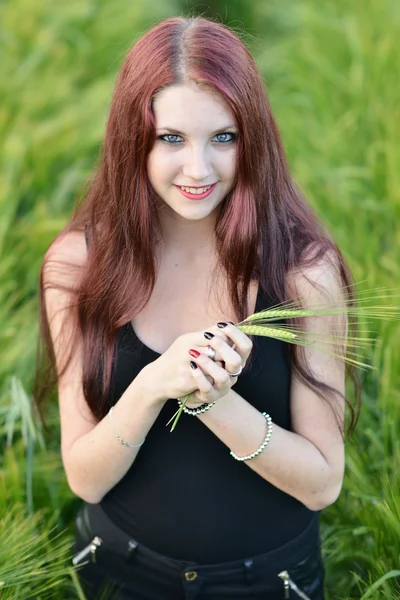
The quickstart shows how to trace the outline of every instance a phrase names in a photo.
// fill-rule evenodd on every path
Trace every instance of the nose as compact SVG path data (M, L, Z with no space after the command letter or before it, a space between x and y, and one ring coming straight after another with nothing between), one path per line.
M186 160L185 158L183 165L182 172L184 176L193 181L204 181L211 175L212 171L210 158L206 150L199 148L192 148L187 150Z

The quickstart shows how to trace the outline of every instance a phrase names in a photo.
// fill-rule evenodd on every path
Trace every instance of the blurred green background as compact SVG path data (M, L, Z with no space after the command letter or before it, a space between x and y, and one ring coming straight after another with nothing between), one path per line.
M200 3L165 0L156 4L141 0L70 0L66 3L43 0L3 0L0 4L0 442L0 587L2 598L84 598L70 564L71 520L79 502L67 488L60 460L56 402L49 410L48 420L55 435L49 438L32 418L30 401L37 335L37 289L40 264L47 246L65 223L84 181L90 174L99 151L116 75L130 45L160 19L181 14L199 14L215 18L240 32L260 68L279 125L294 178L335 237L362 289L398 287L400 276L400 159L399 44L400 3L396 0L235 0ZM400 594L400 368L399 323L377 323L369 359L376 369L362 376L364 405L356 433L347 443L346 474L341 498L322 513L322 536L327 578L327 599L398 599Z

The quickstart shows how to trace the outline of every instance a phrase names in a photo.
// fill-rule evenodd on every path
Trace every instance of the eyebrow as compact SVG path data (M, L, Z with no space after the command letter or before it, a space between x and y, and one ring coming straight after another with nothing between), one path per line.
M181 135L185 135L184 133L176 129L167 127L161 127L157 128L157 132L158 131L162 130L167 131L170 133ZM230 124L230 125L225 126L218 129L212 132L212 135L224 131L228 129L236 129L236 125L234 125Z

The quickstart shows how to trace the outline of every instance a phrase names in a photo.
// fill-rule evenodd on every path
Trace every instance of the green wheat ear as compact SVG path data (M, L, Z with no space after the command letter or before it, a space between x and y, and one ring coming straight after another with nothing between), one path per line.
M271 324L275 321L323 316L355 316L359 322L367 322L371 319L400 320L400 307L396 305L370 305L380 299L398 298L398 292L392 295L391 290L378 288L369 292L358 293L357 306L353 306L350 300L344 300L342 304L333 306L319 305L312 309L303 309L299 299L288 301L260 311L249 316L243 321L236 324L237 328L247 335L268 337L294 344L309 347L337 358L347 363L362 369L371 369L371 366L358 360L356 351L371 344L371 339L351 336L336 335L328 336L315 333L305 330L297 329L286 324L275 323L272 328ZM167 427L172 421L171 432L175 429L176 425L191 394L189 394L168 422Z
M291 331L285 329L275 328L259 325L238 325L237 327L244 333L250 335L272 337L276 337L280 339L293 341L298 339L298 335Z
M294 309L267 309L254 314L246 318L246 322L251 321L258 319L273 320L277 320L286 318L303 317L314 316L314 312L310 310Z

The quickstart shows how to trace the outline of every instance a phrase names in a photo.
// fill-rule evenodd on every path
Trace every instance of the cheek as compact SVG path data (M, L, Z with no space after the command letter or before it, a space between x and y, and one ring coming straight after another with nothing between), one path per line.
M165 182L169 182L178 170L179 168L177 157L173 154L169 153L167 154L162 152L154 151L149 157L147 164L148 173L150 180L156 181L160 183Z
M236 151L233 151L226 154L221 161L220 165L221 173L223 173L225 178L229 180L235 178L236 168Z

